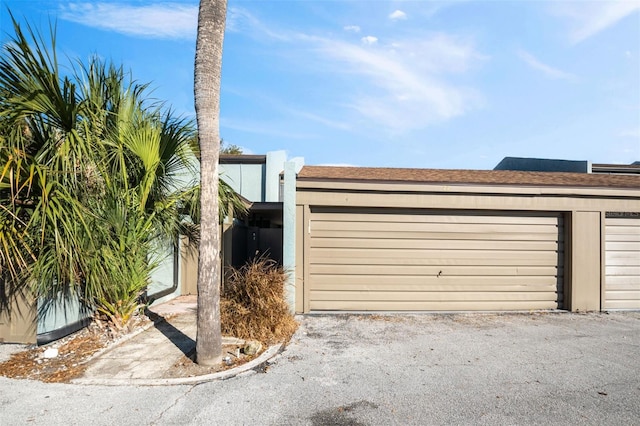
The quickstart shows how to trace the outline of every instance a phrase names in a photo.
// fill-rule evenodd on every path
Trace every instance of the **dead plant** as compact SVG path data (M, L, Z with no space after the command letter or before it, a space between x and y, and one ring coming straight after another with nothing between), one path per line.
M225 288L221 298L221 321L222 333L249 340L257 340L267 344L278 342L287 341L297 329L298 325L290 312L285 299L284 291L287 275L283 268L274 261L265 257L258 257L238 269L231 269L225 284Z

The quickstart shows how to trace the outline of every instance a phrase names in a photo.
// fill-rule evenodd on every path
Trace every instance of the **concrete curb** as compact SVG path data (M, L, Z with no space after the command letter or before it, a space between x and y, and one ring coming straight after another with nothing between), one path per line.
M124 386L128 385L139 386L156 386L179 385L191 385L220 380L226 380L255 369L266 363L272 358L278 355L284 347L284 344L277 344L271 346L255 359L237 367L227 370L215 373L197 376L180 378L164 378L152 379L146 378L112 379L102 379L80 378L74 379L69 382L72 384L102 386Z

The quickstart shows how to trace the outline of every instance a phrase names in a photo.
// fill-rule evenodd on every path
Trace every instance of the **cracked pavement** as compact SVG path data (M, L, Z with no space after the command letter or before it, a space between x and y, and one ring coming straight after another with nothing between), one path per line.
M252 371L231 379L187 386L100 386L49 384L0 378L0 424L80 424L107 425L124 423L150 425L218 424L293 425L550 424L640 424L640 312L604 314L537 313L523 314L324 315L300 317L301 326L288 347L262 374Z

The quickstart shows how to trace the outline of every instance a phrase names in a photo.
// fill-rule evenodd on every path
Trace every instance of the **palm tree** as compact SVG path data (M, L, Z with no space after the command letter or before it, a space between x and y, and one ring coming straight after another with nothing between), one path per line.
M0 176L0 199L3 209L0 227L0 238L4 243L1 248L0 267L5 286L12 292L27 283L35 286L47 282L49 294L55 295L77 287L82 273L81 260L76 255L86 243L81 236L89 234L83 206L73 194L87 194L81 179L94 150L93 139L84 138L78 131L82 107L74 82L60 74L55 49L55 36L50 50L44 47L42 40L29 28L32 40L27 39L14 19L15 38L3 46L3 54L0 58L0 107L2 143L0 147L0 158L2 169ZM33 279L37 275L42 275L42 280ZM30 41L36 46L31 48Z
M215 365L221 363L222 353L222 345L219 302L220 294L220 265L218 261L220 244L219 240L218 167L220 143L219 129L220 84L227 0L201 0L199 4L198 26L195 57L194 92L200 154L201 209L199 258L197 287L198 297L196 352L196 363L203 365Z
M194 146L196 135L193 123L175 116L160 104L150 104L145 97L146 86L133 83L122 69L93 58L86 66L78 63L72 75L61 75L56 55L54 31L50 47L29 26L27 36L14 19L15 37L4 46L0 62L0 283L0 302L7 302L5 297L28 287L45 300L54 300L60 295L75 294L122 326L138 306L138 296L147 285L154 265L153 252L160 244L174 244L179 234L197 231L199 186L197 182L198 153ZM228 190L219 193L227 198L222 204L240 205L239 198ZM192 221L183 220L190 214Z

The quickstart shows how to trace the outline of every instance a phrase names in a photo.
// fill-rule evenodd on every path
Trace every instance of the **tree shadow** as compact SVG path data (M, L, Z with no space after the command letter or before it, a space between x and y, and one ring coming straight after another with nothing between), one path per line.
M146 309L145 314L148 318L152 320L155 328L159 331L172 343L186 356L191 358L195 353L195 348L196 342L177 328L168 322L164 317Z

